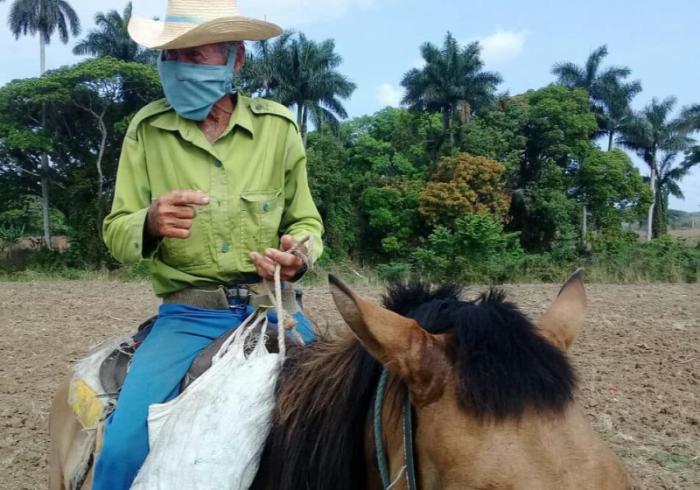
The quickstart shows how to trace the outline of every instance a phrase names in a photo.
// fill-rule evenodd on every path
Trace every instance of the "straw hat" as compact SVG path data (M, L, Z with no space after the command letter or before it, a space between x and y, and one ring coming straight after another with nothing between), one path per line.
M152 20L141 17L133 16L128 24L128 32L135 42L147 48L156 49L178 49L228 41L263 40L279 35L282 31L280 27L271 23L239 15L237 0L169 0L165 21Z

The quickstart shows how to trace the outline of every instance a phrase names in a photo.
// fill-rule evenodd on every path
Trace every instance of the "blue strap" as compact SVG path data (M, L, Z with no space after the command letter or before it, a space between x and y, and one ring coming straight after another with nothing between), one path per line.
M378 467L380 474L384 490L389 487L391 483L385 449L383 438L382 415L382 409L389 371L384 369L380 377L374 402L373 417L373 436Z
M392 485L387 459L386 450L383 439L382 409L389 375L389 371L384 369L381 374L378 384L373 407L373 437L375 448L377 463L382 483L382 487L386 490ZM413 437L413 412L410 397L407 393L403 413L404 457L405 462L408 486L408 490L418 490L415 469Z
M170 15L165 18L165 22L182 23L187 23L199 25L207 22L207 20L201 18L186 16L178 16Z
M416 490L417 488L415 469L413 438L413 412L410 397L407 393L404 409L403 425L404 439L404 456L409 490Z

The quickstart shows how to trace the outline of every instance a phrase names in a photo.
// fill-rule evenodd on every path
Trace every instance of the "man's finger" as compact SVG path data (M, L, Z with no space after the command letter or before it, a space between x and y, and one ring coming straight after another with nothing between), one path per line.
M179 228L169 227L164 230L163 235L165 237L184 239L189 238L190 234L190 230Z
M297 241L290 235L283 235L280 241L280 248L282 251L286 251L292 249L297 243Z
M176 228L188 230L192 229L193 219L185 219L171 218L168 223L168 228Z
M270 259L255 252L252 252L250 256L260 275L267 279L271 279L274 275L275 268L275 264Z
M266 256L271 260L285 267L299 266L300 267L303 261L298 257L294 255L273 249L266 249Z
M194 190L184 190L182 191L175 191L171 194L170 203L178 206L195 205L205 205L209 204L209 198L203 192Z
M194 207L190 206L175 205L171 207L172 215L178 218L183 219L194 219L196 216L196 210Z

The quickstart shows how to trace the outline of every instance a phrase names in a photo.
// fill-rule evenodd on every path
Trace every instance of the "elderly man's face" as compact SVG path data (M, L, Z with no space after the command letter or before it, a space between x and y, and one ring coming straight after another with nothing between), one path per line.
M216 43L206 45L188 48L165 50L163 52L163 59L166 61L176 61L193 64L216 65L225 65L228 59L229 49L237 49L235 65L235 71L239 70L245 59L245 47L243 42L232 48L230 43Z

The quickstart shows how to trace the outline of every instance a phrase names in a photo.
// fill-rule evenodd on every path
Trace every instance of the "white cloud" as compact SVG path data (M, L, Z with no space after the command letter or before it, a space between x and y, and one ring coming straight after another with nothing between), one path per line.
M380 103L383 107L390 106L394 107L398 107L403 97L403 89L394 86L394 85L387 83L382 83L377 89L377 98Z
M487 36L477 39L482 47L482 58L486 64L497 64L509 61L515 58L521 54L523 50L527 35L527 31L524 30L517 32L498 29L496 32Z

